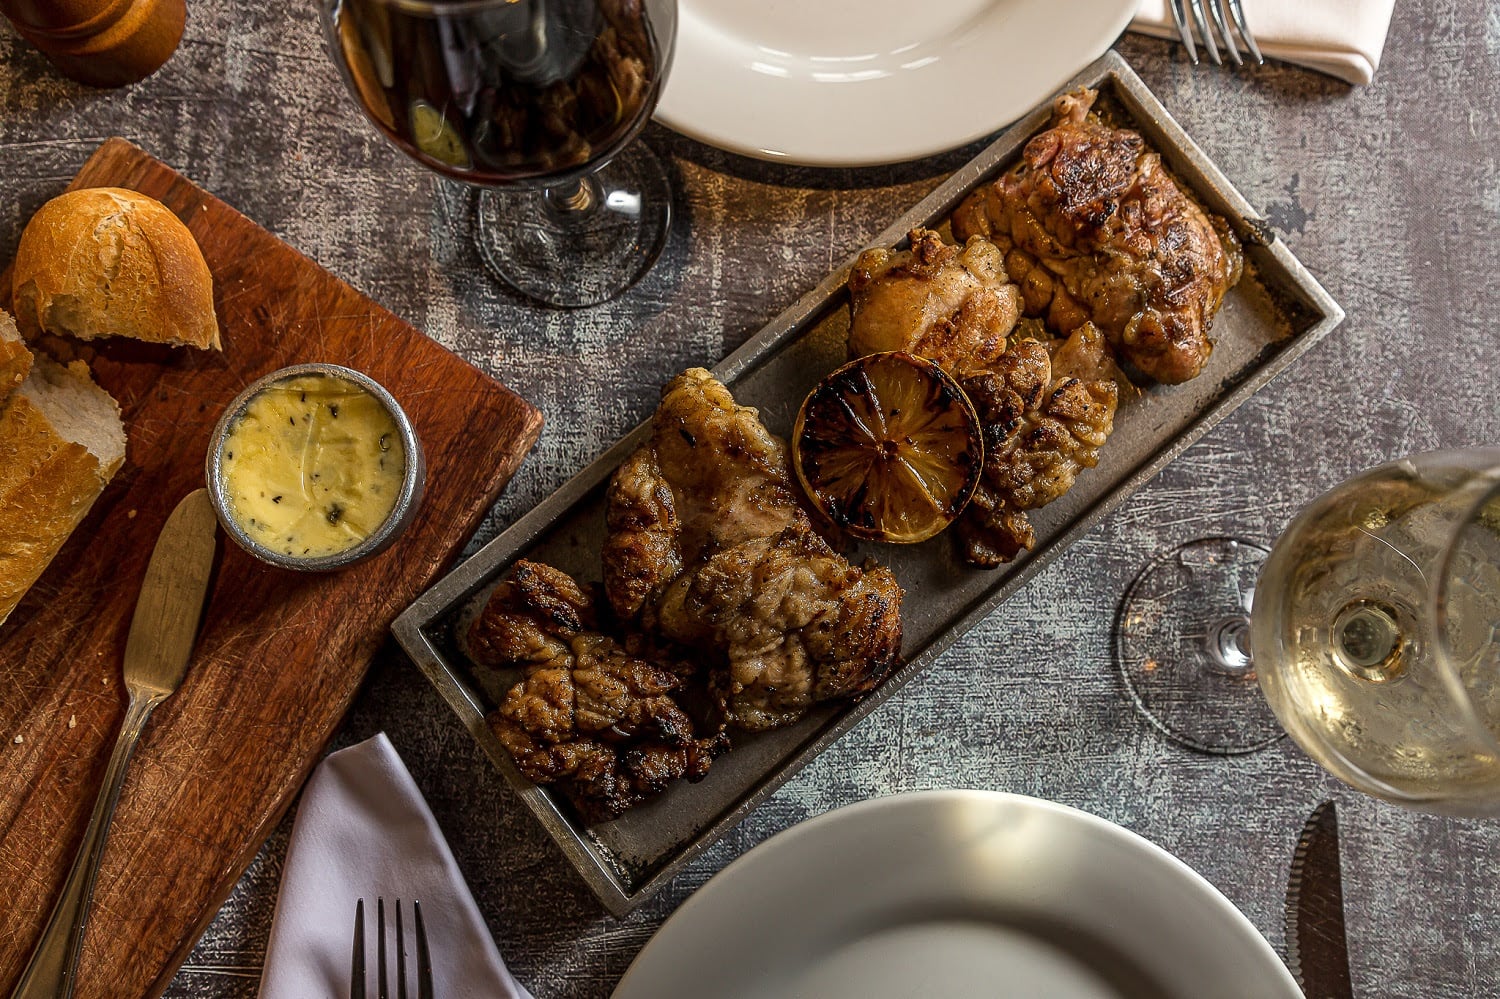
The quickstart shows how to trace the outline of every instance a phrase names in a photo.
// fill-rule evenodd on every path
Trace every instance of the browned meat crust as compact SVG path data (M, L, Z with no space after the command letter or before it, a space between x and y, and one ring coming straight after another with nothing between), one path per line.
M900 588L887 568L853 566L817 535L791 489L785 444L762 427L755 410L735 405L730 393L703 369L691 369L665 386L650 440L619 468L608 490L608 537L603 550L605 590L616 614L705 661L729 724L758 731L791 723L816 701L856 695L871 688L897 662L900 646Z
M962 247L945 244L937 232L920 228L910 232L910 250L896 251L879 248L867 250L859 256L848 280L851 302L851 321L848 344L851 359L882 351L903 350L934 360L957 379L988 369L1006 349L1007 339L1020 316L1020 291L1008 279L1000 250L984 238L974 238Z
M467 643L470 656L481 664L493 667L546 663L568 652L566 639L595 626L594 600L568 574L544 564L521 560L516 563L509 576L498 585L481 613L470 626Z
M897 253L873 249L861 255L849 279L852 308L849 347L851 357L878 350L908 350L935 360L959 380L975 406L984 433L985 457L981 482L956 527L961 551L970 564L992 568L1033 547L1036 538L1025 512L1051 502L1071 488L1080 470L1097 465L1099 450L1111 432L1119 391L1116 381L1124 381L1098 328L1084 321L1065 339L1008 341L1017 316L1014 308L1001 309L995 303L1014 302L1018 294L998 261L999 251L982 236L971 236L963 249L943 244L935 232L918 229L910 234L912 249ZM998 325L988 321L1003 312Z
M522 560L495 591L469 630L469 650L478 662L494 667L520 666L526 671L487 720L523 775L539 784L556 784L588 822L608 820L662 792L674 779L702 780L713 758L728 749L728 739L721 731L701 736L675 698L688 671L675 663L653 662L597 630L593 597L566 574L549 566Z
M1034 534L1024 512L1048 504L1070 490L1080 471L1097 465L1100 450L1112 431L1119 390L1101 333L1087 323L1065 341L1019 341L991 371L963 382L985 429L985 463L981 486L959 521L959 538L967 561L987 568L1006 562L1034 544Z
M1158 382L1178 383L1198 375L1211 353L1210 326L1225 293L1240 277L1241 257L1236 240L1221 223L1218 227L1177 186L1137 132L1107 127L1088 114L1098 94L1084 89L1057 99L1053 127L1030 140L1017 167L967 198L952 217L955 237L988 236L1004 253L1005 268L1020 287L1026 315L1044 317L1053 331L1065 336L1090 320L1099 327L1122 359Z

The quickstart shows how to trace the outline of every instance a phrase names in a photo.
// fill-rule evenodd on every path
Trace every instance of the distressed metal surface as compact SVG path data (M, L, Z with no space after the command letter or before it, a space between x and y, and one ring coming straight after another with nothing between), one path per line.
M1064 498L1031 515L1038 539L1034 551L995 571L970 570L961 563L948 536L915 546L862 545L850 555L855 562L870 556L889 566L905 590L903 665L859 702L824 706L784 730L753 736L735 735L735 750L719 759L701 784L678 783L658 799L611 822L585 827L571 816L561 798L521 777L483 720L517 678L476 668L450 643L488 591L516 559L524 556L563 568L582 581L598 582L604 530L603 484L650 430L644 423L415 602L394 625L397 639L429 678L609 910L623 915L654 893L832 743L938 658L945 650L1211 427L1335 327L1344 314L1280 241L1264 237L1264 223L1215 166L1202 155L1118 54L1109 52L1061 89L1089 86L1100 91L1100 103L1141 131L1198 197L1228 219L1244 241L1250 266L1245 279L1227 295L1215 325L1216 347L1203 376L1179 387L1153 386L1122 404L1098 467L1082 476ZM802 400L822 376L845 361L847 276L855 261L852 257L713 369L741 404L755 406L771 431L786 437ZM1050 100L1016 124L869 243L895 247L916 226L939 229L962 198L1012 165L1027 142L1051 122Z
M1352 977L1356 995L1443 999L1500 993L1500 824L1421 816L1347 792L1287 743L1241 758L1204 757L1167 744L1132 712L1111 662L1108 629L1118 595L1152 554L1191 538L1225 533L1270 540L1301 505L1355 470L1419 449L1499 441L1500 183L1500 1L1435 0L1400 6L1375 84L1357 89L1280 64L1236 73L1191 67L1176 45L1127 36L1120 48L1153 91L1349 312L1345 323L1039 574L911 684L858 725L628 919L610 918L429 684L394 645L380 657L338 744L387 731L425 793L506 959L539 999L605 996L657 924L714 871L778 830L843 803L910 789L971 786L1033 794L1090 810L1148 837L1206 875L1278 945L1291 842L1318 801L1338 797ZM67 182L102 138L121 133L182 170L342 277L512 385L546 412L548 427L480 535L490 540L651 412L660 383L681 368L722 358L975 154L977 147L895 168L821 171L750 163L652 127L645 136L675 167L681 222L655 271L619 302L577 313L536 309L491 284L467 243L467 195L438 184L377 137L343 95L322 50L313 3L194 0L183 46L161 73L124 92L89 91L57 79L43 59L0 28L0 246L11 252L25 218ZM254 997L291 818L259 855L168 992L175 999Z

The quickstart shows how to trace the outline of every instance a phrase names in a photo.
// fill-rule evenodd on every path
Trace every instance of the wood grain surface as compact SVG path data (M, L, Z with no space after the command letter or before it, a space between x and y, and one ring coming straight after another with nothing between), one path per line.
M102 864L78 977L79 997L160 993L289 802L340 722L394 616L448 564L537 439L542 417L531 405L127 141L111 138L91 156L71 186L125 186L158 199L187 223L210 265L224 344L223 354L109 342L91 353L96 378L121 404L129 438L126 464L43 578L0 631L0 727L7 739L0 757L0 878L6 887L0 949L0 995L15 983L75 852L123 711L120 666L132 612L155 537L177 501L202 483L207 435L226 403L251 380L289 362L330 361L363 370L387 387L411 416L428 459L428 485L419 516L391 550L342 573L298 575L263 565L225 542L192 666L180 691L157 710L133 759Z

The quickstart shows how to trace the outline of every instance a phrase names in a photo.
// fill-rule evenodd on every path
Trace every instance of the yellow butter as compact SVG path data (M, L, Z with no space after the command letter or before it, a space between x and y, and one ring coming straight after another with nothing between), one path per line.
M405 470L405 455L399 429L380 401L356 384L334 376L303 375L270 385L255 395L225 438L222 463L223 480L232 516L249 536L272 550L299 558L315 558L348 550L363 541L389 517L399 497Z

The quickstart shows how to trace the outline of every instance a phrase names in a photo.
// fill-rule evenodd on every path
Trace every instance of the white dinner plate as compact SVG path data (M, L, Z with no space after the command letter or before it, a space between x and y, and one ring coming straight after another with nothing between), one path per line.
M1021 796L985 791L931 791L876 799L839 809L780 833L725 868L679 908L640 953L614 992L614 999L948 999L1042 996L1057 999L1141 997L1299 999L1302 995L1282 962L1254 926L1216 889L1176 858L1129 831L1072 808Z
M665 124L700 141L753 157L818 166L857 166L897 162L935 154L988 134L1017 119L1111 46L1130 21L1138 0L680 0L675 60L656 113Z

